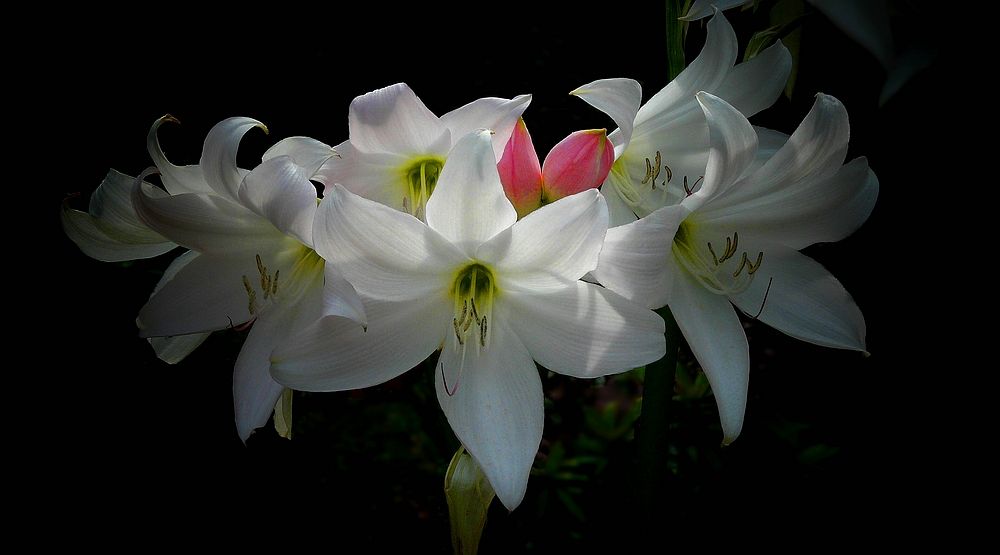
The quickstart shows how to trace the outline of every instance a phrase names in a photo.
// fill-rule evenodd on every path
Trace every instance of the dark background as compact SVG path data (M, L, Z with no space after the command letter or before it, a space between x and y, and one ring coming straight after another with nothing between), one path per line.
M84 539L115 542L120 527L169 541L196 533L223 546L248 540L294 545L308 537L331 538L332 547L359 543L369 552L412 545L439 553L449 551L448 520L440 480L456 444L441 416L426 369L364 392L296 396L296 437L289 443L265 428L243 446L232 422L231 369L243 335L221 331L180 365L164 365L135 333L134 318L174 253L129 265L89 260L62 234L57 216L61 201L85 210L86 200L111 167L134 176L150 165L144 138L155 119L169 112L182 123L161 128L161 143L173 163L197 163L206 131L226 116L252 116L269 126L269 136L253 129L241 144L241 167L252 168L269 144L288 135L307 135L333 145L347 139L347 106L356 95L404 81L438 116L482 96L534 95L524 116L540 157L572 130L615 126L601 113L566 93L597 78L630 77L642 82L644 101L666 84L663 4L625 1L591 8L490 5L472 14L368 5L261 14L243 6L218 15L165 11L152 18L109 13L103 25L77 25L71 13L49 32L55 53L25 64L25 92L54 91L58 100L26 114L39 116L25 134L42 158L45 246L54 245L54 271L40 280L53 303L35 327L45 338L18 394L25 403L27 465L44 495L31 498L30 511L80 525ZM684 546L710 541L700 532L751 528L749 537L783 534L791 543L806 529L859 533L918 497L910 487L925 460L918 441L927 412L911 410L936 372L933 351L922 366L905 363L901 353L930 334L904 299L919 271L918 212L911 211L910 199L938 175L931 154L943 125L942 92L953 66L944 54L880 109L877 99L886 73L874 58L818 14L807 21L795 94L750 120L790 134L809 110L815 92L833 94L847 106L852 126L850 158L866 155L881 184L879 200L866 226L845 241L806 250L841 280L866 315L869 357L799 343L759 324L748 323L753 364L745 428L739 440L724 450L711 397L675 403L677 426L672 523L664 523L664 539ZM597 384L555 376L545 379L550 402L543 455L558 443L578 455L585 480L545 473L532 477L524 504L510 515L494 502L482 553L518 552L556 547L585 552L632 545L629 438L604 439L596 467L579 439L594 436L583 416L600 395ZM900 49L926 35L928 9L920 2L909 5L892 21ZM727 11L743 46L764 13ZM703 25L694 23L688 39L689 61L705 42ZM908 345L894 332L909 327Z

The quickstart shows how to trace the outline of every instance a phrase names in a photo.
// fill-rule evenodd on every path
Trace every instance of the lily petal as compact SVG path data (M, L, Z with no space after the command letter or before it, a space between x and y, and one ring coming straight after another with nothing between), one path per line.
M681 223L690 212L684 205L672 205L660 209L653 213L630 224L608 229L597 268L593 272L593 276L604 286L627 298L652 309L661 308L667 304L669 290L675 273L685 271L677 265L671 250L672 241Z
M237 358L235 366L233 387L235 422L240 439L245 443L254 430L265 425L270 417L285 387L272 379L269 372L270 365L269 354L280 340L285 338L288 330L294 328L292 311L266 311L253 324L249 334Z
M735 310L727 297L711 293L686 272L676 272L669 295L669 307L682 333L708 378L718 406L724 435L723 444L728 444L737 438L742 428L747 398L749 370L749 347L744 330Z
M506 197L500 179L491 143L491 131L483 129L469 134L459 141L449 154L433 194L427 204L426 216L428 225L470 255L477 246L510 226L517 220L517 212Z
M603 199L596 190L591 189L545 206L533 212L479 247L474 254L474 258L495 265L499 271L497 286L501 289L512 289L524 291L547 291L561 289L573 283L595 267L607 227L607 210Z
M370 92L355 98L350 105L349 120L351 143L360 151L372 153L382 152L423 153L429 145L437 143L442 136L448 132L448 128L426 107L405 83L397 84Z
M277 346L271 354L271 375L278 382L297 390L312 391L338 391L363 388L383 383L418 365L441 345L451 326L451 306L439 295L430 295L402 302L391 302L363 299L369 324L366 331L355 322L345 318L329 316L318 320Z
M439 401L455 434L488 478L497 496L508 510L514 510L522 501L533 461L541 440L543 427L543 395L541 381L531 356L504 318L500 317L491 329L491 345L481 350L478 355L467 353L463 362L460 349L454 349L451 340L444 345L439 364L449 367L463 367L458 384L444 383L444 372L437 372L436 387Z
M307 137L289 137L280 141L267 150L261 160L265 162L271 159L285 155L290 156L294 162L303 169L307 176L314 176L325 163L332 157L338 156L337 152L329 146L317 140Z
M165 122L179 123L178 120L169 115L165 115L154 122L147 136L147 149L153 161L159 172L164 187L169 194L174 195L189 193L212 193L212 189L205 180L202 168L198 165L177 166L168 161L159 144L157 133L158 128Z
M155 257L173 249L178 246L145 225L136 215L131 203L131 192L134 179L112 169L92 195L88 213L73 209L64 203L60 211L60 217L63 228L67 235L88 256L103 261L112 262ZM147 195L161 198L166 196L165 192L144 181L141 186Z
M481 128L486 128L493 131L492 140L495 160L499 160L502 156L509 138L521 116L531 102L531 95L520 95L510 100L489 97L481 98L443 115L440 119L451 131L453 138L459 139Z
M664 333L664 322L657 314L605 288L592 284L578 281L560 291L539 295L514 291L505 292L504 300L510 312L517 314L517 327L515 331L534 359L549 370L570 376L589 378L626 371L662 358L665 352Z
M317 210L315 225L316 251L346 277L361 294L387 300L404 300L439 293L451 279L449 267L458 265L468 258L432 228L409 215L354 194L339 185L334 185Z
M249 118L236 117L227 119L215 125L209 132L205 140L200 165L206 181L217 194L225 198L238 202L238 189L245 174L237 168L236 160L237 151L240 141L245 133L256 126L267 132L267 128L260 122Z
M169 364L176 364L182 360L204 342L211 335L211 331L206 333L193 334L165 337L150 337L148 340L158 358Z
M744 312L751 315L759 314L757 318L768 325L798 339L822 346L865 352L866 325L861 311L843 285L819 263L794 249L781 245L754 245L750 248L766 249L766 261L755 275L753 287L730 298Z
M687 197L683 202L693 211L709 200L727 190L744 172L754 162L757 146L757 135L745 117L728 103L708 93L702 92L696 94L705 114L710 132L711 145L703 184L700 189Z
M275 228L270 222L241 205L217 196L202 194L187 194L165 197L148 195L145 189L139 186L141 177L135 181L132 191L132 202L139 219L148 227L174 243L199 252L214 252L227 253L244 246L248 250L255 248L262 242L278 239L290 239Z
M598 80L578 88L569 94L579 97L592 106L609 115L619 127L613 136L614 151L616 160L628 146L632 136L633 128L641 102L641 87L636 80L622 78Z
M283 155L265 161L247 175L239 189L239 198L249 208L270 222L280 231L294 237L307 246L312 246L313 223L317 205L316 189L309 179L305 169L295 163L291 157Z
M253 315L248 312L246 293L243 289L242 275L256 275L256 271L243 268L245 256L241 254L213 256L199 256L192 259L168 281L163 281L140 312L137 321L140 337L172 336L208 332L222 329L248 321Z

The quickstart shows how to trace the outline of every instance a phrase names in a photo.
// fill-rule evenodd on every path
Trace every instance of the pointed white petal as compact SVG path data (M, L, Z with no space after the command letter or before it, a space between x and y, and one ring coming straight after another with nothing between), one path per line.
M324 143L308 137L289 137L280 141L267 150L261 160L265 162L271 159L285 155L291 157L294 163L302 167L308 177L312 178L329 159L337 155L334 149Z
M145 225L175 243L200 252L231 252L235 249L265 248L258 245L281 240L292 240L276 229L270 222L241 205L217 196L202 194L183 194L174 196L155 198L140 187L138 178L132 190L132 202L138 217Z
M255 127L259 127L266 132L266 128L261 122L248 118L235 117L227 119L215 125L208 133L204 145L200 164L205 180L216 194L228 199L238 202L238 189L242 180L244 173L238 169L236 162L237 151L241 139L246 132Z
M667 206L631 224L609 229L600 256L598 265L592 275L605 287L644 306L655 309L666 305L674 273L682 270L675 262L672 252L672 242L679 226L689 212L683 205Z
M153 348L158 358L169 364L176 364L182 360L204 342L211 335L211 332L184 335L165 337L151 337L147 339Z
M249 208L267 220L279 230L298 239L302 243L308 246L313 246L313 223L317 205L316 187L310 182L305 169L294 162L291 157L283 155L265 161L247 175L239 189L239 198Z
M672 81L648 100L637 113L635 120L636 129L642 128L644 134L666 135L672 126L680 125L689 117L700 121L701 115L695 96L700 90L714 94L725 81L736 61L738 53L738 42L734 30L722 13L718 12L708 23L706 42L698 56Z
M609 213L609 227L614 227L627 224L634 221L638 218L633 207L627 203L619 192L622 187L630 185L631 182L628 174L622 174L613 167L601 188L600 191L607 204Z
M607 227L607 211L603 198L594 188L566 197L532 212L475 250L474 258L491 264L498 268L497 286L503 290L511 289L536 292L561 289L575 282L596 266Z
M287 336L294 326L292 311L272 310L264 313L254 322L235 363L233 389L235 422L240 439L245 442L254 430L265 425L270 417L278 400L285 388L272 379L269 372L270 363L269 354L278 343Z
M470 133L483 128L493 130L492 141L494 149L495 160L499 161L516 123L530 103L531 95L521 95L511 100L496 98L482 98L465 105L442 116L441 120L451 131L452 140L458 140Z
M516 508L523 498L532 464L542 437L543 423L543 392L537 369L527 350L503 318L498 318L496 324L490 327L490 345L476 353L473 346L468 346L463 362L462 350L454 348L454 336L445 345L438 363L448 368L461 367L459 372L449 371L449 375L460 374L457 383L444 383L444 371L437 372L436 388L439 401L455 434L486 475L497 496L508 510Z
M833 96L818 94L812 108L806 117L777 153L755 174L756 188L769 192L786 187L798 186L801 182L820 179L831 176L839 170L846 157L850 132L848 115L845 107Z
M669 303L670 310L691 349L708 378L718 406L724 435L724 445L733 442L741 431L747 398L749 367L749 349L744 330L735 310L727 298L710 292L686 272L679 272L672 281Z
M336 267L360 294L386 300L406 300L424 296L442 294L450 285L451 273L468 258L437 232L413 217L353 194L342 187L334 185L321 203L316 217L315 230L316 251L325 259Z
M786 47L779 41L748 61L736 65L727 75L725 81L710 92L727 101L748 118L772 105L783 92L792 69L792 56Z
M352 144L361 151L372 153L385 152L417 154L425 152L429 145L437 143L443 135L448 133L446 126L425 106L407 85L401 83L373 91L353 99L349 112L350 139Z
M160 175L165 189L172 195L188 193L212 193L212 189L205 180L202 170L199 165L176 166L167 160L159 144L157 133L157 128L165 122L180 123L171 116L167 115L155 121L147 136L147 149Z
M334 316L324 317L290 337L271 353L271 375L278 382L299 391L338 391L368 387L385 382L420 364L441 345L452 326L451 302L443 296L429 296L403 302L386 302L364 298L364 308L369 320L367 331L358 323L348 319Z
M609 136L615 147L615 155L617 159L628 146L632 136L634 122L640 109L641 97L641 87L636 80L622 78L596 80L569 93L579 97L592 106L605 113L613 119L618 126L617 130Z
M134 178L111 170L102 183L92 194L88 213L70 208L67 203L63 203L60 212L61 223L66 234L87 256L104 261L120 261L154 257L172 250L177 245L151 229L138 219L131 205L131 194ZM163 191L147 183L142 183L141 187L148 195L161 197L166 195Z
M701 92L696 95L706 117L710 133L711 147L702 187L686 198L683 203L693 211L730 187L754 161L757 147L757 136L746 118L725 101L707 93Z
M820 242L831 242L843 239L858 229L867 219L874 207L879 191L879 180L869 168L865 158L859 158L841 167L835 175L825 179L798 183L793 187L755 198L744 198L741 203L730 202L727 193L725 201L717 206L707 206L698 214L699 222L719 229L738 230L741 238L778 243L798 249ZM742 181L730 189L743 191L745 185ZM746 189L751 189L752 181L748 181Z
M149 300L140 311L137 321L141 337L173 336L214 331L246 322L253 316L248 309L248 296L242 281L242 275L258 276L254 261L242 254L199 256L190 254L174 263L180 267L170 269Z
M827 347L864 351L866 327L863 315L851 296L837 279L819 263L796 250L779 245L761 246L765 253L760 269L756 272L753 286L745 292L731 296L732 301L743 311L751 316L759 314L758 319L772 327L800 340Z
M426 207L426 224L470 255L480 244L517 222L517 212L505 195L500 179L489 130L479 130L466 136L459 141L449 154L435 189Z
M362 325L367 325L367 319L362 301L352 284L347 280L330 264L324 264L324 271L322 306L321 312L323 316L340 316L348 318Z
M358 195L398 210L403 210L403 200L409 193L406 177L401 174L401 168L406 167L408 159L406 155L399 153L378 152L372 153L360 151L349 141L337 145L336 149L339 155L328 159L313 177L328 188L338 184Z
M541 295L511 291L504 294L503 301L505 310L499 312L496 318L510 318L510 325L536 361L549 370L571 376L589 378L627 371L662 358L665 353L663 320L654 312L597 285L578 281L560 291Z
M712 15L717 10L724 10L750 3L754 0L695 0L690 6L688 11L684 16L680 18L683 21L695 21Z

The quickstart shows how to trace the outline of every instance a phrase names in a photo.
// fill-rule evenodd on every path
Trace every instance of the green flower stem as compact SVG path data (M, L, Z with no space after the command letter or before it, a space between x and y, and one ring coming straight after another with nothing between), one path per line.
M666 37L668 76L669 80L673 80L685 67L685 55L684 50L685 34L687 27L687 23L678 19L686 14L690 3L684 0L666 0Z
M670 498L667 493L669 479L671 472L667 464L670 425L669 404L673 396L677 358L682 335L669 309L665 307L657 311L665 321L666 352L662 359L645 367L641 414L636 432L637 450L637 480L633 488L635 495L641 533L640 538L647 539L662 537L671 513Z

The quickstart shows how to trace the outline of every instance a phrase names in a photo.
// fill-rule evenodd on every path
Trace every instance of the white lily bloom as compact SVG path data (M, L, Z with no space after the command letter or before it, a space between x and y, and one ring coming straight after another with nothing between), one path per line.
M772 105L781 93L789 77L792 61L788 50L778 42L747 62L735 65L738 55L738 42L734 31L722 13L718 12L708 25L706 44L698 57L673 80L640 108L641 88L636 81L629 79L604 79L582 86L571 93L609 115L620 127L609 135L615 149L615 162L601 189L608 203L612 228L633 221L663 206L677 203L700 184L708 156L709 140L705 119L696 99L696 92L705 91L724 99L748 117Z
M388 380L414 367L441 348L436 380L437 397L457 437L482 468L503 504L511 511L520 503L543 431L543 389L534 361L555 372L585 378L626 371L661 358L665 350L663 321L657 314L604 288L579 280L595 266L607 228L606 204L594 188L559 200L519 219L501 185L489 131L471 133L456 145L426 206L426 224L409 215L361 197L338 185L331 188L318 209L315 238L317 251L340 268L362 297L368 319L367 332L339 317L324 318L278 347L272 354L272 374L276 380L296 390L329 391L368 387Z
M156 249L180 246L190 249L170 265L136 320L142 337L149 338L161 359L175 363L196 347L212 331L255 322L238 357L234 375L234 400L238 433L244 441L255 428L265 424L284 388L270 379L268 353L280 339L325 314L339 314L364 322L360 301L348 283L328 268L312 248L312 220L317 206L316 191L308 178L309 170L289 156L299 151L284 142L287 154L272 156L251 173L236 167L236 153L242 134L261 123L245 118L230 118L213 127L206 139L200 164L180 167L166 161L156 139L156 130L169 116L154 123L147 141L156 166L135 179L117 176L101 185L114 201L102 204L115 210L90 211L92 229L106 229L111 222L114 232L85 245L92 247L95 243L114 251L113 239L127 244L134 236L149 241L149 253L126 249L123 256L154 253ZM152 171L160 173L166 192L142 180ZM67 228L69 236L79 238L80 234ZM126 180L130 191L125 198Z
M415 215L422 220L427 201L434 189L449 153L460 138L477 129L488 128L494 132L492 141L496 160L500 158L517 121L530 102L530 95L522 95L510 100L495 98L482 98L438 117L427 108L406 84L400 83L354 98L349 109L349 140L334 147L340 157L331 158L318 172L314 178L328 186L338 183L358 195Z
M594 277L610 289L652 308L668 306L704 371L716 397L727 444L740 434L746 402L750 358L744 330L733 306L790 336L823 346L865 351L865 323L861 312L843 286L821 265L797 251L813 243L839 241L861 226L871 213L878 194L878 180L863 157L844 164L849 138L848 116L842 104L833 97L818 94L814 107L787 142L762 163L757 151L757 136L746 118L726 102L705 92L697 95L709 123L712 146L702 187L675 205L666 206L631 224L610 229Z

